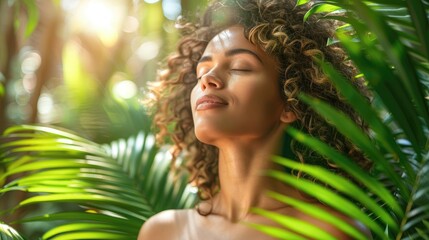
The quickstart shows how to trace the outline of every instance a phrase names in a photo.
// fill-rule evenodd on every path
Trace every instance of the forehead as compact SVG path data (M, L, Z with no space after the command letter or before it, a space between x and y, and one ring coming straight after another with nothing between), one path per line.
M222 31L214 37L208 44L203 55L220 53L228 51L232 49L247 49L252 51L256 53L259 57L268 61L272 60L270 56L269 56L259 47L251 43L245 36L243 27L239 26L232 26Z
M244 47L242 46L250 47L254 47L245 37L243 28L238 26L233 26L222 31L213 37L210 41L206 49L206 50L215 51L220 51L226 48L231 48L239 46Z

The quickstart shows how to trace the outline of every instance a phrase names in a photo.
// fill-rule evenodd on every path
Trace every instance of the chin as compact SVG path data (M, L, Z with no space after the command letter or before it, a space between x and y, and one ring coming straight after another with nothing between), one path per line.
M213 137L213 134L209 133L212 131L204 130L199 129L201 130L195 130L195 135L197 139L201 142L205 144L212 145L214 145L214 143L216 139L217 138Z

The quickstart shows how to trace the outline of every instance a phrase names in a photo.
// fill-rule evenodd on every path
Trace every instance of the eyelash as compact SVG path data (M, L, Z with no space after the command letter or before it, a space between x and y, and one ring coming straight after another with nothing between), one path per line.
M249 69L230 69L230 71L246 72L250 72L253 70ZM204 74L202 76L198 77L197 76L197 81L200 81L202 77Z

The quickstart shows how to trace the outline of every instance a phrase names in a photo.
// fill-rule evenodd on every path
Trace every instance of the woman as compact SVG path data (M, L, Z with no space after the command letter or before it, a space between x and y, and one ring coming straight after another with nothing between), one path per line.
M272 190L318 206L362 230L367 231L353 220L328 207L295 189L263 175L266 170L279 168L270 159L273 154L285 155L307 163L322 165L335 171L339 171L322 157L284 136L284 128L291 125L325 141L335 148L348 154L364 167L368 165L366 160L352 144L298 99L298 94L303 92L329 102L350 116L364 128L360 119L341 98L316 63L314 58L324 58L362 89L362 82L355 78L355 69L346 63L344 54L337 46L326 46L327 39L332 36L330 27L313 19L303 23L303 16L307 10L295 6L292 2L285 0L244 0L231 2L215 3L209 7L200 24L182 23L184 36L179 45L177 53L169 58L166 70L161 72L158 85L153 89L157 97L158 110L155 121L160 130L160 140L168 137L174 141L175 149L173 155L186 154L187 167L191 174L191 181L198 187L201 200L196 209L164 211L149 219L141 229L139 239L269 239L272 238L247 226L243 222L256 223L279 227L276 223L252 213L251 208L257 207L294 217L312 224L340 239L352 239L335 227L266 196L265 191Z

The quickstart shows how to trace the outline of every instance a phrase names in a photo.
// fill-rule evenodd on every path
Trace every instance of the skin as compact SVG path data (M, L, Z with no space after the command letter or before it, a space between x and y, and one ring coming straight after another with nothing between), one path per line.
M262 175L265 170L279 168L269 158L276 152L285 127L296 119L295 115L289 111L281 97L278 82L277 62L258 47L250 43L244 36L242 26L233 26L221 32L210 41L197 67L197 76L199 80L191 93L191 103L196 136L202 142L216 146L219 150L219 176L221 190L210 203L200 205L201 210L208 211L212 205L212 213L207 216L199 215L195 209L181 210L170 210L162 212L149 219L142 227L138 239L247 239L274 239L245 225L246 222L263 224L281 228L275 223L251 212L251 208L257 207L294 217L319 227L340 239L352 239L345 234L329 224L317 219L266 196L265 190L274 190L290 197L314 204L360 228L354 221L319 203L295 189L285 185L274 179ZM206 96L211 97L204 102Z

